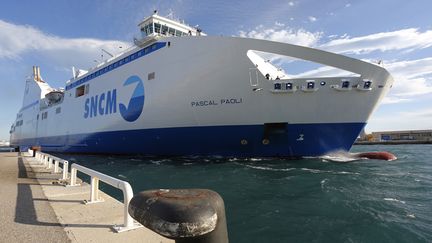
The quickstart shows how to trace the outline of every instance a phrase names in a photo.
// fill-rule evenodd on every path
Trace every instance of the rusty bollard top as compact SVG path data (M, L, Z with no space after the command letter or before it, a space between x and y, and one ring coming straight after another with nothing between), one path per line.
M155 190L144 191L135 195L130 202L128 211L131 216L146 227L159 234L168 238L175 239L201 236L209 233L215 230L219 221L223 220L226 229L223 200L216 192L205 189L161 189ZM218 212L222 210L224 215L218 220Z

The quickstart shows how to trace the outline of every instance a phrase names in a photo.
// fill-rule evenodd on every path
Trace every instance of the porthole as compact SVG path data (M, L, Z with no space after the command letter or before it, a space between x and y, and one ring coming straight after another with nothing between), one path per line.
M365 83L364 81L364 85L363 88L366 89L370 89L371 87L372 82L370 81L366 81Z
M343 81L342 84L342 88L349 88L350 82L348 81Z
M292 83L286 83L285 87L286 85L286 90L292 90L293 88L293 87Z

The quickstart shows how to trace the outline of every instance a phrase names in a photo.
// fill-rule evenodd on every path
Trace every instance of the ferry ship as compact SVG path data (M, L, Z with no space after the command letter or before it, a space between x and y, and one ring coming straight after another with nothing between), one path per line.
M29 147L38 148L46 152L122 154L137 154L163 156L257 156L264 157L271 156L290 157L317 156L338 150L349 150L371 115L392 85L393 79L387 70L378 65L317 49L284 43L239 37L208 36L199 29L169 18L159 16L156 12L139 23L142 36L134 41L134 46L87 71L75 70L72 78L66 82L65 88L55 89L42 79L39 67L33 67L33 75L26 82L23 104L10 131L10 145L23 149ZM348 71L357 75L342 77L290 77L259 54L270 53L329 66Z

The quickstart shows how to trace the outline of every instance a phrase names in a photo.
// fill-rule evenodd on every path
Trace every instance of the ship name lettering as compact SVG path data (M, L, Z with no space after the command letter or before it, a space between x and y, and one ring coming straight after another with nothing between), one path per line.
M220 103L223 104L238 104L242 103L242 98L236 99L238 98L228 98L226 99L221 99Z
M108 91L99 95L96 95L86 99L85 101L84 108L84 118L90 118L95 117L98 115L102 116L105 115L115 113L117 112L117 103L116 99L117 95L116 89L115 89Z
M213 100L203 100L201 101L192 101L191 104L192 107L203 106L219 105L218 104L218 103Z

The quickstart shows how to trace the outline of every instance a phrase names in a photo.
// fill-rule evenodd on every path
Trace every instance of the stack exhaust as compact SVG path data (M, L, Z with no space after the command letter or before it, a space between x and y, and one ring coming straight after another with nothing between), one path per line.
M33 74L34 80L40 82L44 82L41 77L40 72L40 67L38 66L33 66Z

